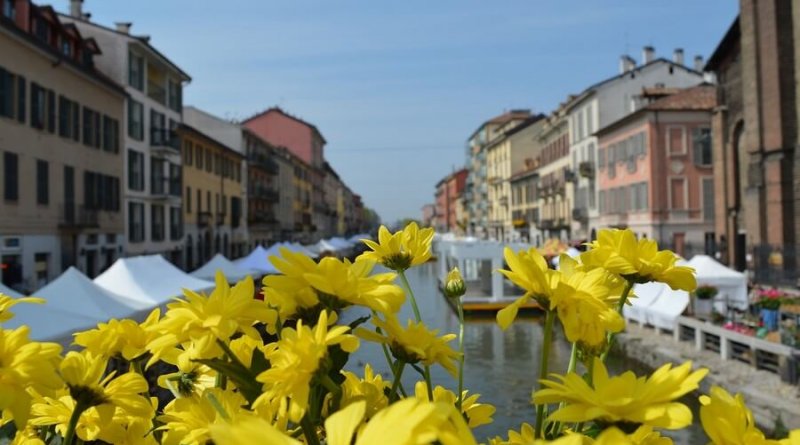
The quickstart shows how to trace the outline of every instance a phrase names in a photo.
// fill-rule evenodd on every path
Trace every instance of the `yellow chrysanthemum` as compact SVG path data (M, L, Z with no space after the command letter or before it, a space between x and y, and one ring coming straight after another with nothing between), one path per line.
M482 425L489 424L493 422L492 416L496 410L494 406L476 402L480 398L479 394L468 395L468 391L464 390L462 394L463 399L461 410L462 414L467 421L470 428L475 428ZM456 405L457 397L453 392L441 386L436 385L433 391L433 401L447 404ZM427 384L423 381L418 381L415 386L415 397L422 401L428 401Z
M359 258L353 263L332 257L327 257L320 260L317 270L303 275L309 284L320 293L319 298L325 300L329 308L334 309L351 305L360 305L381 313L397 313L405 300L405 294L401 288L393 283L396 275L392 273L369 276L376 262L367 259Z
M779 441L767 440L756 425L752 414L745 404L743 396L739 394L733 396L719 386L712 386L710 395L704 395L700 397L701 406L700 411L701 422L704 430L714 445L778 445Z
M379 412L364 426L360 428L364 418L365 402L359 402L349 405L326 419L325 423L328 445L370 445L374 444L391 445L416 445L427 444L460 445L475 445L476 442L467 424L452 404L423 401L415 398L408 398L395 403Z
M327 311L322 311L317 324L313 329L298 321L296 329L284 328L281 332L280 340L265 347L265 354L272 367L258 375L257 380L263 383L265 391L256 404L279 398L290 398L289 416L292 421L299 421L307 407L312 380L320 373L326 373L324 366L329 346L339 345L345 352L354 352L358 347L358 338L347 333L350 328L346 326L335 326L329 329Z
M98 323L97 328L74 334L76 344L82 346L94 354L109 357L120 356L126 360L131 361L140 357L148 352L147 345L160 335L150 328L158 322L160 315L160 309L156 308L148 316L141 325L130 319L113 319L105 323Z
M497 271L502 274L513 283L525 291L524 295L498 312L496 318L500 327L505 330L512 324L520 307L533 298L544 309L550 309L550 298L557 288L560 280L559 272L550 269L544 257L534 248L526 251L522 250L516 253L507 246L504 250L504 259L510 270L501 269Z
M552 293L550 300L551 308L556 310L569 342L578 342L590 347L594 347L604 343L608 332L620 332L624 327L624 320L620 314L608 304L606 299L609 293L606 276L607 272L603 269L598 268L587 272L573 270L563 272L556 291Z
M113 372L103 377L107 364L107 359L93 354L87 351L78 352L69 351L61 363L60 370L62 378L69 388L70 394L75 401L85 409L89 407L96 407L104 421L108 421L113 414L115 406L122 409L129 415L144 417L152 416L152 407L150 401L140 394L148 392L148 384L141 375L131 372L117 376Z
M595 439L580 434L570 433L558 439L550 440L534 439L534 428L525 422L519 432L509 429L507 441L497 436L490 440L488 445L673 445L672 439L665 437L661 437L659 433L646 426L642 426L632 434L626 435L618 429L613 427L605 430Z
M366 340L387 344L395 357L409 364L422 363L429 366L438 363L450 373L455 376L456 370L455 360L459 357L459 353L452 349L447 343L456 338L456 334L447 334L437 338L438 330L430 330L424 323L408 320L406 327L402 326L394 315L387 315L386 322L374 316L372 321L375 326L381 328L383 335L363 328L356 328L356 334Z
M800 445L800 429L798 429L790 432L789 437L785 439L783 439L779 441L780 445Z
M241 419L233 423L222 423L216 424L211 427L211 437L215 445L232 445L255 444L284 445L302 445L302 442L294 439L283 432L262 418L249 416Z
M207 366L196 362L192 356L176 348L171 351L166 352L162 357L163 361L178 368L176 372L158 375L157 384L161 387L169 390L177 397L183 397L202 396L206 390L215 386L217 373Z
M369 419L377 412L388 406L388 399L386 392L390 387L390 383L383 380L381 374L375 373L370 365L366 363L364 371L364 378L360 379L356 374L346 371L341 372L346 377L341 386L342 390L342 394L340 404L343 407L355 402L362 401L366 402L366 418Z
M276 320L276 313L265 302L254 298L254 287L252 278L248 276L231 288L222 273L218 272L216 278L216 289L207 297L185 289L185 296L168 305L168 309L163 319L148 329L161 334L146 346L153 354L148 362L148 366L158 361L165 352L173 350L176 346L191 341L194 345L193 358L211 358L219 356L222 352L216 342L220 340L226 342L237 332L260 340L260 335L253 325L259 322L263 322L274 327Z
M305 318L307 310L317 307L320 303L317 293L306 279L306 275L317 271L318 264L306 255L297 252L293 252L285 248L279 248L280 256L271 256L269 260L281 274L268 275L263 278L263 292L265 299L272 307L277 308L280 319L283 320L299 318Z
M40 438L37 431L34 426L29 423L23 430L18 430L12 441L8 444L13 445L46 445L44 441Z
M650 377L638 377L632 372L628 371L619 376L610 378L602 361L595 358L593 366L593 387L589 386L581 376L575 373L570 373L565 376L551 375L559 381L547 380L540 381L545 388L536 392L533 399L535 404L553 404L566 402L566 406L557 410L549 416L548 421L581 422L597 420L608 423L629 422L669 429L678 429L688 426L692 421L692 413L686 405L675 401L684 395L698 388L699 381L708 373L707 368L691 372L691 361L675 368L669 363L656 370Z
M47 343L31 342L28 336L30 331L26 325L13 330L0 329L0 409L4 419L13 418L18 428L23 428L29 416L32 398L28 390L33 390L41 394L49 394L63 386L56 371L60 358L61 347L54 343Z
M32 297L14 298L4 294L0 293L0 323L7 321L15 316L10 310L14 305L21 303L26 303L41 304L45 303L45 300L41 298Z
M163 414L157 418L164 425L157 429L163 430L162 445L206 445L211 438L210 428L216 425L224 424L226 425L243 415L251 415L243 408L247 403L244 398L237 392L215 388L207 390L203 397L179 398L172 401L164 408ZM257 442L241 442L245 443L259 443Z
M602 267L633 282L640 283L655 281L666 283L675 290L693 291L696 287L696 282L694 271L691 267L676 265L677 257L674 253L668 250L659 251L656 241L651 239L641 239L637 240L633 232L627 229L604 229L599 231L597 240L590 243L588 251L581 254L581 259L583 263L591 267Z
M448 274L445 280L444 291L445 296L449 298L459 298L466 293L466 285L458 267L454 267Z
M411 222L404 229L393 234L384 226L380 227L378 235L378 243L368 239L361 240L372 250L362 254L361 258L370 259L383 265L389 269L397 271L404 271L410 267L425 263L431 256L431 244L434 233L432 228L420 229L415 222Z

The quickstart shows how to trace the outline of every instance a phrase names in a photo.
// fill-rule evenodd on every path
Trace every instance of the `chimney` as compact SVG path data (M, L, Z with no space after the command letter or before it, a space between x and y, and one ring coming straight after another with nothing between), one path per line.
M620 74L623 74L634 69L636 65L636 61L628 55L623 55L620 59Z
M673 53L673 62L678 65L684 65L684 52L682 48L676 48Z
M83 0L70 0L70 16L78 19L82 19L83 15L82 6Z
M642 63L645 64L651 63L654 59L655 55L655 51L654 47L650 46L646 46L643 48L642 55Z
M696 55L694 59L694 70L701 72L705 71L704 70L704 61L703 56L700 55Z
M115 22L116 28L117 31L121 33L128 34L130 33L130 29L133 23L129 22Z

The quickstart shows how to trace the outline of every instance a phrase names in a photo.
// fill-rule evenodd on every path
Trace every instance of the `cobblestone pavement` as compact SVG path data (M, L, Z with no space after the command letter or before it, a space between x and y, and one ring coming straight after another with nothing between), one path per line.
M719 355L709 351L697 351L690 342L676 342L671 333L658 334L652 329L628 322L627 332L618 335L616 346L624 352L627 356L638 360L650 367L656 368L668 362L681 363L687 360L692 360L695 367L708 367L711 371L700 386L706 392L711 385L719 385L731 392L739 392L743 394L748 407L752 410L758 424L767 429L772 429L779 415L789 429L800 428L800 386L785 383L777 375L767 371L759 370L740 362L729 360L722 360Z

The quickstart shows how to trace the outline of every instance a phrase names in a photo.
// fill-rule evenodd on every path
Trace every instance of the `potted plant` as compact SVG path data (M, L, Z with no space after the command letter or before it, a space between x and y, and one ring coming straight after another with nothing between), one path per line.
M772 289L760 290L758 293L757 299L755 303L756 307L760 310L760 314L765 327L770 331L774 331L778 329L778 311L785 297L782 292L775 288L770 288Z
M697 287L694 293L694 308L695 316L709 318L713 310L713 300L719 291L716 287L708 285L702 285Z

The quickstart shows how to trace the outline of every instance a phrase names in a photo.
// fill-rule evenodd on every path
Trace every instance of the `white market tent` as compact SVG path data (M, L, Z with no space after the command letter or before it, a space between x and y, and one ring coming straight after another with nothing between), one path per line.
M13 298L19 298L23 297L23 295L17 292L12 289L7 287L1 283L0 284L0 294L3 294L9 296Z
M630 305L624 305L623 312L625 318L633 320L641 324L646 323L646 309L651 306L665 290L669 290L668 286L659 282L648 282L650 283L635 284L633 288L633 294L637 297L629 299Z
M163 305L175 298L183 295L183 290L188 289L196 292L209 290L215 287L213 282L199 279L182 271L167 261L160 255L148 255L128 258L120 258L108 269L94 280L96 284L110 291L140 302L144 306L151 308Z
M233 262L237 267L256 270L263 274L273 274L277 273L277 269L269 262L268 258L272 255L279 255L278 248L274 245L267 249L259 245L248 255Z
M721 264L711 257L706 255L696 255L686 264L695 269L697 281L698 285L707 285L717 287L718 293L715 298L715 307L720 311L724 313L728 305L743 310L748 309L747 280L746 276L742 273L729 268Z
M293 243L286 243L285 247L295 252L301 253L308 256L312 258L316 258L317 254L308 248L304 246L299 243Z
M72 333L95 328L99 320L87 315L80 315L53 307L48 304L39 304L21 303L13 307L14 317L3 324L5 328L17 328L26 324L30 329L30 338L37 341L50 341L59 343L65 347L72 343Z
M363 239L368 239L372 240L373 239L371 235L366 233L362 233L364 234L358 234L354 235L347 239L350 242L356 244L361 243ZM435 238L436 234L434 234Z
M344 250L353 248L356 243L352 242L340 237L333 237L327 240L331 245L337 246Z
M340 252L347 249L338 246L333 244L329 241L324 239L309 247L312 250L318 254L322 254L324 252L328 251L336 253L336 252Z
M190 275L203 280L214 281L216 276L217 271L221 271L229 282L236 282L240 281L249 275L254 276L261 275L261 272L255 269L240 266L234 263L218 252L214 257L201 267L190 273Z
M667 287L661 292L653 303L644 309L646 322L654 327L671 331L674 330L677 317L683 313L689 304L689 293L681 290L677 291L673 290L666 285L663 285Z
M566 251L565 253L571 258L575 258L579 256L581 252L577 249L574 247L569 247ZM551 260L551 264L557 268L558 268L560 260L560 255L555 255Z

